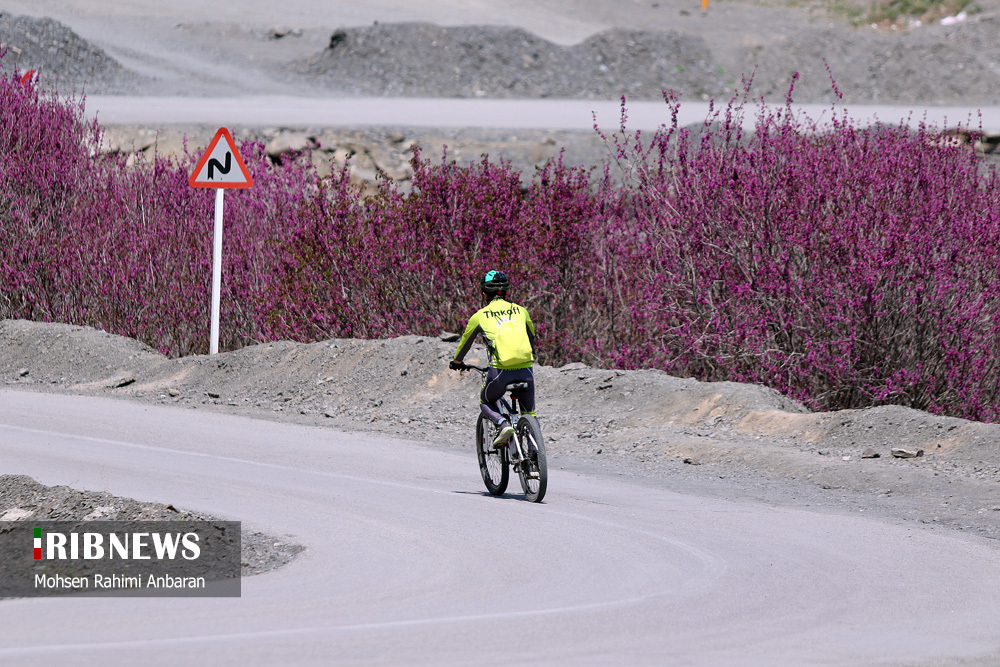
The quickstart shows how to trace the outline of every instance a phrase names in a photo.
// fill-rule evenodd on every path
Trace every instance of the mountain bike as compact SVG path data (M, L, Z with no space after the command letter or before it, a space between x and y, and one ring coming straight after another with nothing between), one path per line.
M542 502L547 486L547 467L544 444L539 423L535 416L521 414L517 392L528 387L526 382L514 382L507 385L504 396L499 399L500 412L514 427L514 433L508 441L495 449L492 445L498 431L497 427L481 413L477 418L475 445L481 474L486 487L490 494L498 496L504 493L508 484L510 466L518 474L526 499L532 502ZM470 365L462 364L459 370L477 370L485 377L489 369Z

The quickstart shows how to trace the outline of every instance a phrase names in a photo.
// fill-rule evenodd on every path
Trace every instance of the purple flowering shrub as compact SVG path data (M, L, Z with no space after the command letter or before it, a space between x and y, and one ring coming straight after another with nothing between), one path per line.
M614 362L629 367L657 367L682 376L765 384L821 410L891 404L996 422L1000 325L997 321L1000 262L994 240L1000 230L1000 189L994 172L981 176L975 155L966 147L944 144L926 127L913 134L901 127L855 128L843 117L824 130L794 117L789 110L761 114L753 137L742 137L732 107L697 137L674 125L648 139L633 135L617 141L618 159L633 166L630 190L618 214L620 271L634 279L637 289L630 306L629 335L610 355Z
M519 174L506 165L483 161L463 168L444 157L438 165L422 158L418 150L412 160L414 175L408 193L383 180L377 195L364 201L349 190L344 173L321 185L321 194L312 203L320 214L297 220L293 241L285 249L269 303L280 305L267 336L302 340L332 336L381 337L412 333L435 335L443 329L460 330L478 303L478 278L491 268L504 267L516 281L512 296L528 308L546 341L546 355L556 360L581 354L581 345L602 315L589 301L589 282L594 274L591 232L596 202L586 172L554 162L539 172L534 185L523 192Z
M40 94L32 84L21 84L19 73L15 72L0 83L0 244L0 273L5 288L0 292L0 311L17 311L33 317L46 317L54 306L49 301L53 296L48 289L51 279L46 269L49 249L60 244L65 218L70 215L91 166L90 151L100 137L96 124L87 125L79 121L81 109L68 101Z
M596 172L553 161L527 179L507 164L484 159L467 167L414 154L412 182L404 189L385 179L371 197L350 184L347 170L320 179L307 159L271 164L259 143L240 146L256 184L226 194L221 349L278 339L313 341L335 336L380 337L459 330L479 303L477 280L489 268L504 268L515 282L511 297L529 309L541 335L541 362L556 364L579 359L595 365L663 369L675 375L765 384L821 410L891 403L986 421L997 421L998 304L1000 202L995 174L983 174L969 150L939 143L930 128L914 133L898 127L854 128L846 117L820 129L784 110L763 114L750 135L739 129L745 101L713 114L696 133L670 122L657 133L629 133L624 124L612 137L608 166ZM100 156L101 127L83 120L82 105L40 92L14 75L0 82L0 316L83 324L136 338L174 356L207 352L214 192L187 186L196 155L129 164L125 156Z

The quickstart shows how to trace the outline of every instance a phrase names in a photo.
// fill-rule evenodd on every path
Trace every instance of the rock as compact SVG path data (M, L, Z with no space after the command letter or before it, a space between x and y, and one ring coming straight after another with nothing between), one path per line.
M438 337L441 341L446 342L456 342L460 340L461 336L460 334L444 331L442 331Z
M221 397L220 393L213 391L207 391L206 393L209 397L214 399L218 399Z
M590 368L586 365L579 362L572 362L558 368L559 371L564 372L578 370L585 370Z
M925 454L923 449L916 449L892 448L891 452L894 458L908 458L921 457Z
M180 396L181 392L178 390L174 388L169 388L167 394L172 397L176 397Z
M880 454L876 450L872 448L866 448L861 455L861 458L868 459L880 458Z
M266 144L265 151L272 160L277 160L286 155L294 155L319 147L314 137L304 132L295 132L293 133L282 133L275 137Z
M701 462L694 458L693 458L688 457L683 459L683 463L685 464L694 465L701 465Z
M94 507L90 513L83 518L84 521L96 521L112 517L116 514L114 506L104 505L102 506Z
M269 29L267 34L269 39L275 40L280 39L292 34L292 30L286 26L278 24Z
M18 372L18 377L25 377L29 375L29 369L27 368L20 368Z
M34 515L32 511L17 507L15 507L10 509L1 516L0 517L0 521L17 521L29 518Z
M327 50L333 50L346 41L348 37L346 31L342 29L339 29L332 33L328 43Z
M132 384L136 381L136 377L133 375L126 376L122 376L112 380L108 386L110 388L121 388Z
M147 161L153 161L156 157L170 159L179 159L186 155L186 147L184 139L181 135L168 134L157 138L154 142L149 145L141 152Z

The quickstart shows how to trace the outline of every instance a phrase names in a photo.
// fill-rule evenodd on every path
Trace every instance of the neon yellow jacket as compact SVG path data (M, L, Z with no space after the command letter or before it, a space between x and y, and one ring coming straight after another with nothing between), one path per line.
M454 360L462 361L473 343L477 334L482 333L489 355L489 366L502 369L513 369L528 368L532 366L535 329L528 312L522 307L498 297L472 315L460 340Z

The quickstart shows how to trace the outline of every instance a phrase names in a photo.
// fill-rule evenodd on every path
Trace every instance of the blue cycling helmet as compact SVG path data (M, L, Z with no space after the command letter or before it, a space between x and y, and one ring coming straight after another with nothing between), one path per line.
M510 283L508 277L504 272L496 270L491 270L485 274L481 282L481 288L484 293L493 294L504 292L509 289Z

